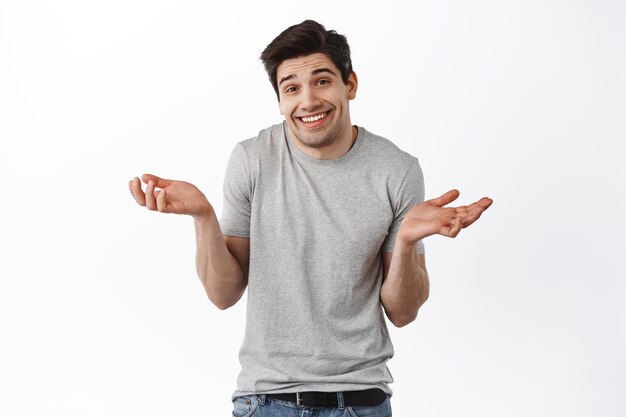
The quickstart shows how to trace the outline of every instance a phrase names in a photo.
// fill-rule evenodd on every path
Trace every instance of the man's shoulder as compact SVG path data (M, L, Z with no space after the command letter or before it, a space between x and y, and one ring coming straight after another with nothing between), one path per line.
M275 146L283 141L284 135L283 123L277 123L279 124L272 125L264 129L261 129L256 136L244 140L237 143L237 145L243 147L248 152L257 152L262 148Z
M280 152L280 148L284 143L284 133L282 124L276 124L260 130L256 136L237 142L234 147L231 154L231 159L238 161L251 167L256 166L260 160L268 160Z
M387 138L369 131L365 128L359 127L363 132L363 136L365 144L365 156L376 160L378 165L388 168L394 168L403 171L409 168L418 161L417 157L404 150Z

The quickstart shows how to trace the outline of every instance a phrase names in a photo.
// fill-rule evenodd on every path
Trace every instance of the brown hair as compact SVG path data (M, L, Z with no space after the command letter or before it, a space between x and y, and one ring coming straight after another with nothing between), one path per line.
M349 77L353 70L350 55L350 49L345 36L338 34L333 30L327 31L324 26L312 20L306 20L299 24L291 26L278 35L265 49L260 57L269 76L270 81L278 97L279 97L277 81L277 68L285 60L299 57L316 53L325 53L340 71L343 82L347 85Z

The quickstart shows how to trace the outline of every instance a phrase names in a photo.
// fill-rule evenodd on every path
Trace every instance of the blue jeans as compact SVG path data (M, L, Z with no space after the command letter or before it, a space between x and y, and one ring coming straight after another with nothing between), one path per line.
M389 394L383 403L377 406L354 406L348 407L344 406L343 397L342 393L338 393L338 407L307 407L299 406L293 403L268 397L263 394L242 396L238 397L233 400L233 417L391 417L392 413Z

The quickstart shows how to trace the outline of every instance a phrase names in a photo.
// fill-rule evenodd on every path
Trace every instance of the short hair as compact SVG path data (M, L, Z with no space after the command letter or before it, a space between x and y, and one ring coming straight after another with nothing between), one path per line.
M333 30L326 30L324 26L314 20L306 20L298 24L291 26L278 35L264 50L260 56L271 83L279 99L277 76L277 67L286 60L316 53L322 53L328 56L329 58L340 71L343 82L347 85L350 74L353 72L350 54L350 49L346 37Z

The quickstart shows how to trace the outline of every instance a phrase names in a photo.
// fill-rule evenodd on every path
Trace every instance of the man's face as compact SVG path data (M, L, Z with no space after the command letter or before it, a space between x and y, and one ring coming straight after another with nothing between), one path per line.
M326 54L318 53L309 55L286 60L281 63L277 69L277 76L279 96L279 107L289 126L292 136L306 146L314 148L321 148L332 144L345 136L351 138L352 128L350 119L348 101L356 97L357 83L356 75L352 73L349 78L347 86L343 81L340 72Z

